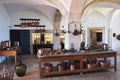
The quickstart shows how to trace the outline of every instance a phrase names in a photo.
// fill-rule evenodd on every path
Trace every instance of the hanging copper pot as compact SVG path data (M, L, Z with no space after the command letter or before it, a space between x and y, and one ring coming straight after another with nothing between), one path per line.
M80 29L79 34L82 34L82 29Z
M75 25L75 29L73 33L71 34L76 35L80 34L79 33L79 32L76 28L76 23Z
M58 34L57 29L55 35L55 36L59 36L59 32Z
M118 34L116 38L119 40L120 40L120 33L119 36Z

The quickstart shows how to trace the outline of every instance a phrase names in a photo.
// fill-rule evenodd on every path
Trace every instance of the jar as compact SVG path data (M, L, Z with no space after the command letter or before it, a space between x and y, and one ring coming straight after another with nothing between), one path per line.
M19 76L24 76L26 72L27 68L25 64L21 63L23 62L21 60L20 63L15 66L15 71L18 77Z

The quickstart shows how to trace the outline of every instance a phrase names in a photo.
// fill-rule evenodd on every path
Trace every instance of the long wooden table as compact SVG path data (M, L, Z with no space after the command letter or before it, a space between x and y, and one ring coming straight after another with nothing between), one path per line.
M79 53L70 53L69 55L69 53L61 55L55 55L41 56L39 59L39 65L40 75L41 77L48 76L59 75L64 74L77 73L81 72L80 73L88 71L102 70L110 68L114 68L115 72L117 68L117 64L116 53L115 51L103 51L101 52L93 52L81 53L83 54ZM57 71L48 72L48 73L43 72L43 70L42 65L47 62L51 62L64 61L65 60L79 60L80 62L80 69L73 70L71 71L72 70ZM104 59L108 57L110 57L114 58L114 64L113 65L109 65L111 66L107 68L98 67L94 69L91 69L83 68L83 63L84 65L83 60L87 59L98 58L103 58Z
M17 63L17 54L16 50L0 50L0 56L14 56L15 64Z

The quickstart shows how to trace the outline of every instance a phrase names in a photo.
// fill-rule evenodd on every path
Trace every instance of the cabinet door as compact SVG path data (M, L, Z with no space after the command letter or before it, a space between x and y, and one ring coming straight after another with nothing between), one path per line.
M29 30L20 30L20 45L22 53L23 54L30 54L30 34Z

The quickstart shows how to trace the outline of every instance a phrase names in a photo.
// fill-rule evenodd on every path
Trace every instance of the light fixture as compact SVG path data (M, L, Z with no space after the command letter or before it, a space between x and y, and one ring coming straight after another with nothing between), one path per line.
M82 31L83 25L82 27L81 23L73 22L74 23L70 23L76 25L74 26L75 28L72 34L76 36L77 35L78 35L82 34L83 29ZM77 26L77 24L81 26L79 26L80 29L78 31Z
M65 34L66 33L71 33L71 31L69 29L69 22L68 25L68 31L66 31L65 29L61 30L63 31L61 32ZM65 28L64 27L63 25L62 28Z
M58 30L56 28L55 36L59 36Z
M74 35L78 35L79 33L79 32L76 27L76 23L75 26L75 28L72 34Z

